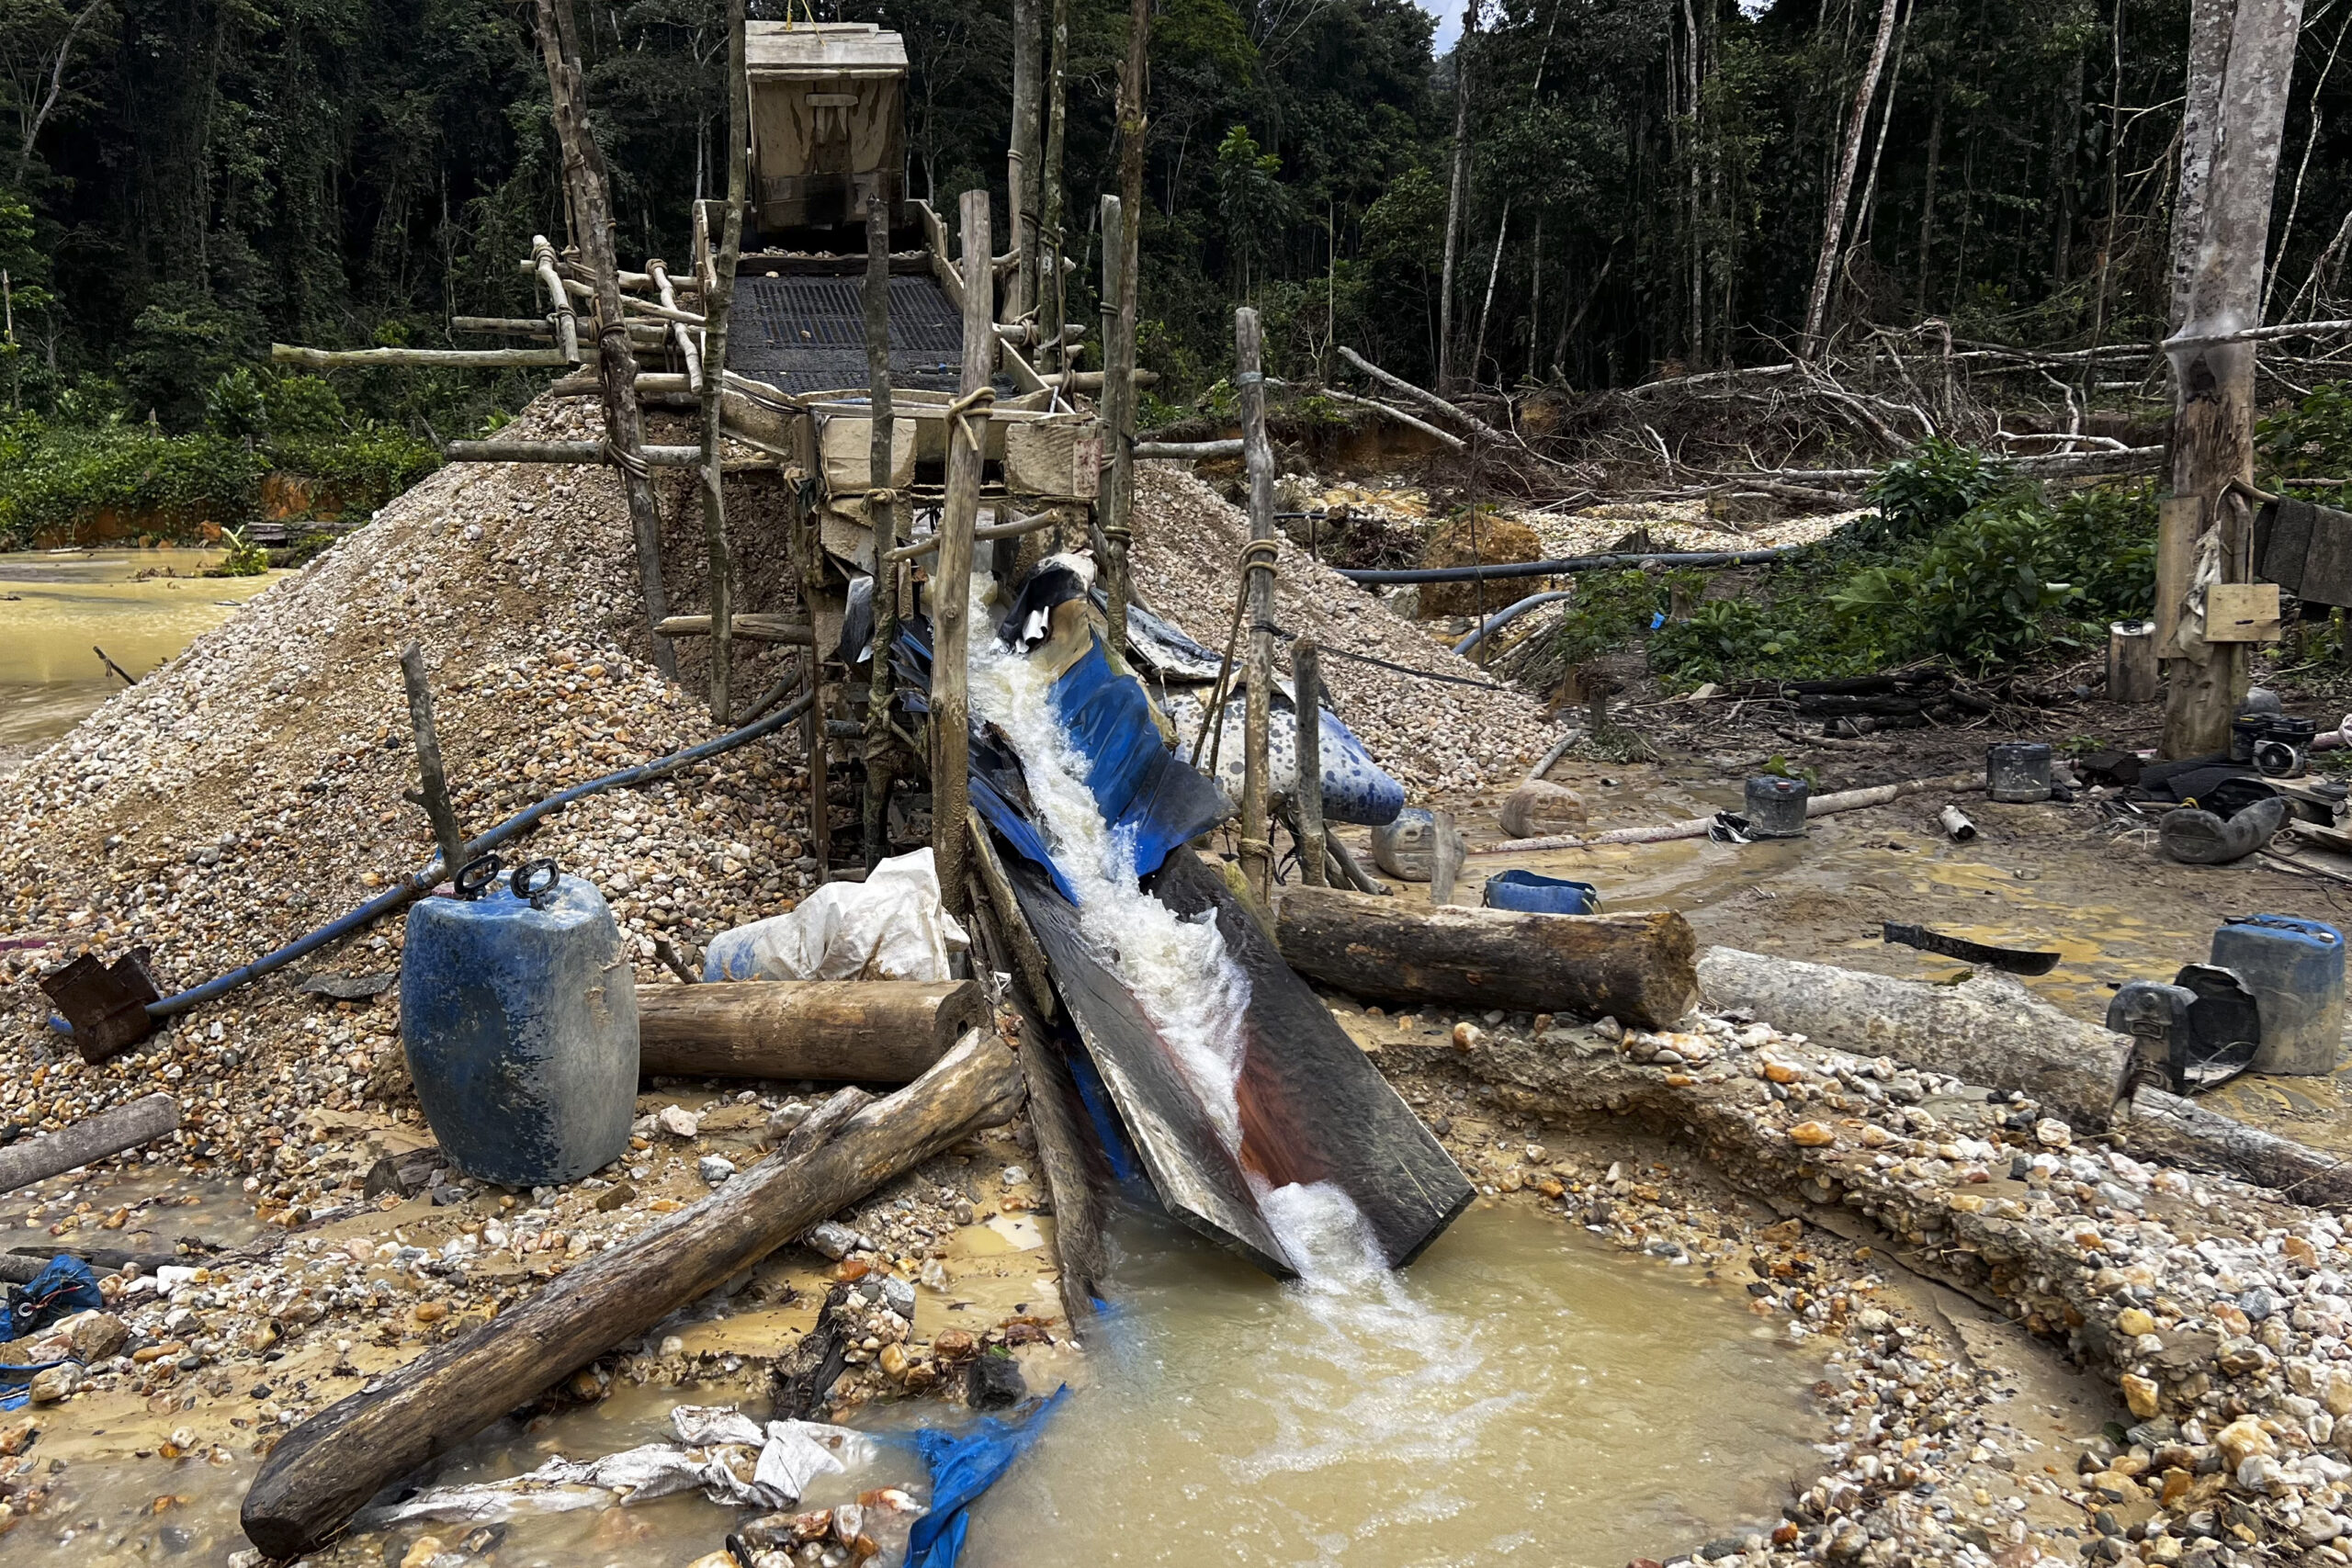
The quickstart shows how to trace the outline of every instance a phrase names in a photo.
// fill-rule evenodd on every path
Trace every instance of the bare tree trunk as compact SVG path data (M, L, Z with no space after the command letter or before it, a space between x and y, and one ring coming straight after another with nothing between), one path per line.
M2343 44L2347 28L2352 28L2352 15L2348 15L2337 33L2310 96L2311 125L2293 184L2289 209L2279 234L2276 254L2267 275L2262 301L2264 317L2267 321L2271 298L2296 227L2304 184L2312 151L2324 130L2322 99L2326 83Z
M624 315L614 241L607 172L586 115L570 0L537 0L537 26L550 87L553 114L578 226L578 245L594 280L598 309L599 372L602 383L606 442L623 475L631 517L640 582L655 661L665 676L675 679L675 651L657 629L667 612L660 554L661 521L643 448L641 416L636 392L636 363Z
M1845 224L1845 219L1871 105L1887 58L1901 0L1882 0L1878 27L1862 81L1858 87L1826 211L1821 246L1809 299L1800 353L1807 358L1819 351Z
M2192 140L2185 125L2182 155L2183 199L2173 235L2176 288L2172 338L2165 344L2174 376L2173 494L2200 501L2199 536L2220 528L2221 581L2245 581L2245 507L2228 485L2253 480L2254 343L2211 341L2259 324L2270 210L2301 20L2301 0L2195 0L2193 24L2216 35L2191 37L2188 107L2211 107ZM2162 739L2165 756L2182 757L2222 750L2245 682L2245 645L2199 639L2176 649ZM2188 202L2191 168L2199 169L2196 203Z
M1017 259L1014 279L1002 312L1003 320L1016 320L1036 305L1037 233L1041 155L1042 40L1039 0L1012 0L1012 119L1009 163L1008 198L1010 222L1009 250Z
M1481 306L1474 348L1466 371L1474 385L1479 374L1512 203L1511 198L1506 195L1490 264L1489 275ZM1560 9L1556 3L1552 9L1532 81L1529 101L1531 113L1540 105L1542 83L1548 60L1548 52Z
M1900 74L1906 46L1910 11L1906 10L1898 28L1892 59L1887 73L1887 94L1880 113L1878 127L1850 238L1846 243L1838 270L1839 276L1849 276L1854 255L1870 243L1874 229L1876 190L1885 141L1900 85Z
M700 410L702 458L699 478L710 583L708 599L713 630L709 692L713 722L725 726L731 715L731 571L726 534L720 443L726 361L732 294L741 251L743 213L747 197L750 124L745 33L745 0L729 0L728 206L709 290L702 302L705 320Z
M1918 272L1917 282L1917 309L1924 314L1927 308L1937 191L1944 117L1949 96L1949 82L1939 82L1934 97L1926 155L1926 172L1920 218Z
M1464 31L1454 52L1455 107L1452 162L1442 269L1436 389L1443 394L1453 390L1453 309L1455 276L1460 231L1464 217L1468 180L1468 115L1471 48L1476 36L1478 0L1465 0Z

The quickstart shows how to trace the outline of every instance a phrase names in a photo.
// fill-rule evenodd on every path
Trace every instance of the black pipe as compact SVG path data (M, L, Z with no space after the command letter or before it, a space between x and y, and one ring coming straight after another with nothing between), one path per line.
M1526 562L1510 562L1482 566L1391 570L1340 570L1340 574L1359 584L1411 584L1482 581L1566 574L1582 571L1654 564L1675 566L1738 566L1768 562L1806 547L1793 545L1742 552L1675 552L1597 555Z

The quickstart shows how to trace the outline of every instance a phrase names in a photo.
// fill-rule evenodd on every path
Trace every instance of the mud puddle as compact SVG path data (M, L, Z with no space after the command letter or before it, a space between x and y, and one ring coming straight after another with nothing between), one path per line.
M277 575L209 580L198 574L223 558L220 550L160 548L0 554L0 752L35 748L66 732L123 685L100 662L92 647L100 647L130 674L141 677L182 650L198 636L220 623Z

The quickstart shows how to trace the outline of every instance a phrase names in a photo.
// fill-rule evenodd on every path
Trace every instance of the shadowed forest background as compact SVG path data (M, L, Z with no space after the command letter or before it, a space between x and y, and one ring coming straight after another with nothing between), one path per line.
M1153 31L1142 356L1178 397L1218 373L1234 300L1262 306L1277 373L1312 375L1337 339L1413 378L1432 374L1457 84L1467 80L1468 180L1455 287L1456 358L1487 385L1556 378L1579 389L1774 355L1802 324L1840 141L1879 20L1875 5L1786 0L1751 16L1723 0L1507 0L1444 61L1430 59L1431 17L1401 0L1164 0ZM10 271L18 402L195 428L221 378L278 339L346 344L445 343L449 315L528 310L514 258L564 223L543 78L522 7L476 0L8 0L0 16L7 136L0 263ZM2188 17L2176 0L1906 0L1862 143L1854 241L1839 261L1832 323L1948 321L1958 337L2060 348L2159 336ZM723 183L722 10L696 0L585 7L594 119L614 172L623 254L685 254L687 199ZM905 33L912 62L909 136L911 189L943 204L978 182L1002 193L1010 99L1011 0L849 0L820 17L876 20ZM2332 0L2306 15L2274 214L2272 319L2328 316L2352 199L2341 145L2352 67L2337 68L2352 0ZM1114 98L1125 7L1074 0L1069 99L1074 319L1093 307L1095 197L1116 185ZM342 386L345 395L423 435L522 388L408 372Z

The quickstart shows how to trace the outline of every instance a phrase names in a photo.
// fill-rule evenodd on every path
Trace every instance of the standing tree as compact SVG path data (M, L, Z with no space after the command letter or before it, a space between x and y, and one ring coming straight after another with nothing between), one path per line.
M2198 502L2198 581L2243 580L2250 521L2245 498L2231 487L2253 480L2255 344L2239 335L2260 325L2263 276L2274 187L2301 15L2301 0L2194 0L2181 144L2179 190L2172 235L2172 334L2165 344L2176 389L2171 480L2175 498ZM2180 757L2222 750L2246 681L2244 643L2207 643L2190 622L2174 648L2162 742L2165 756Z

